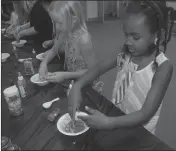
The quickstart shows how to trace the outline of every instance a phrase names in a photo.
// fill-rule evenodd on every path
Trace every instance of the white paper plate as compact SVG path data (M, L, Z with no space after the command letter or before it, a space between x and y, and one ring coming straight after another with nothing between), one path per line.
M58 121L57 124L57 128L62 134L70 136L75 136L85 133L89 128L85 123L85 129L82 131L75 133L70 133L65 131L65 127L71 120L71 118L69 114L68 113L64 114ZM76 112L76 120L78 115L87 116L88 114L84 112Z
M15 37L11 34L5 34L4 36L7 38L12 39Z
M5 28L2 28L1 31L2 34L4 34L6 30Z
M37 55L36 58L42 61L43 61L44 57L43 58L44 53L41 53Z
M12 43L13 46L19 47L23 47L24 45L27 41L25 40L20 40L20 42L14 41Z
M31 82L40 86L44 86L48 84L50 82L46 81L41 81L39 78L39 74L38 73L34 75L30 78L30 80Z
M10 54L8 53L2 53L1 56L1 61L4 62L8 59L7 58L11 57L10 56Z

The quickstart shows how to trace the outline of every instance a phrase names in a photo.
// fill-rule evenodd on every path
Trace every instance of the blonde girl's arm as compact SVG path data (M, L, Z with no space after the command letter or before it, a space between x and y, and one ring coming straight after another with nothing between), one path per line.
M116 117L109 117L109 128L114 128L129 127L138 126L143 124L147 122L151 119L158 109L164 97L166 91L171 80L172 75L173 71L173 65L170 64L169 61L166 61L159 66L154 76L152 81L152 85L150 90L147 95L146 100L141 110L135 112L127 115Z
M41 64L42 65L46 65L59 53L65 53L60 51L59 51L61 47L61 46L63 43L66 37L67 36L63 33L59 33L61 34L57 35L53 41L54 41L54 45L53 46L48 52Z

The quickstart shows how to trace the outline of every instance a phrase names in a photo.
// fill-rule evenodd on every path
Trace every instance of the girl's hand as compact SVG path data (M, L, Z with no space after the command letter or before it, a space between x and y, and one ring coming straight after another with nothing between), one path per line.
M72 119L75 120L75 114L79 107L82 100L81 89L79 85L80 84L75 83L72 87L69 93L68 100L68 112Z
M49 41L46 41L42 44L43 48L46 48L44 49L48 48L48 47L53 45L54 44L53 40L47 40Z
M46 78L47 81L55 83L59 83L65 80L66 73L64 72L56 72L52 73L48 73L47 77Z
M98 129L106 129L110 128L108 117L106 116L102 113L97 110L92 109L86 106L85 109L88 111L89 115L79 116L77 117L80 118L82 120L90 127Z
M17 42L20 42L20 37L21 39L20 31L16 36L14 33L14 36Z
M39 73L40 79L45 80L47 76L48 73L48 69L46 64L42 63L41 64L39 69Z
M15 28L17 29L14 30L14 34L13 32L15 38L16 38L21 30L21 27L19 26Z

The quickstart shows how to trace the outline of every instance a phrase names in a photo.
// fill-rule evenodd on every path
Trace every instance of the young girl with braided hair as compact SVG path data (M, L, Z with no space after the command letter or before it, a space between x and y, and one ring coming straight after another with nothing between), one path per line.
M75 113L79 106L82 100L81 95L81 90L99 76L115 67L117 68L117 75L114 87L111 101L114 105L122 110L126 115L115 117L117 116L108 116L105 112L105 114L100 111L86 107L85 108L89 114L88 116L78 116L87 123L88 126L98 129L114 129L138 126L142 125L150 132L154 134L159 117L162 105L162 101L171 79L173 70L173 66L164 54L166 46L170 39L171 30L172 26L168 26L169 17L167 16L172 11L160 2L148 1L144 1L138 1L130 2L126 8L126 12L122 21L123 23L123 28L125 36L125 43L121 52L108 60L99 62L95 67L91 69L81 78L74 84L70 93L68 101L69 101L69 113L74 120L75 116ZM163 44L164 49L162 52L160 48ZM164 32L165 37L163 42L162 35Z

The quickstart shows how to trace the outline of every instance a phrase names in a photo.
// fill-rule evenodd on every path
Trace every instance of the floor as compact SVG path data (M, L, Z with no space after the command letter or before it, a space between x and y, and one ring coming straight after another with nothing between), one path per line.
M176 104L176 90L176 58L175 60L176 54L176 46L175 41L176 43L176 37L174 36L173 36L171 41L168 45L168 49L166 53L166 54L173 64L174 66L174 72L172 78L172 80L166 93L165 97L163 101L163 107L161 112L161 116L158 122L156 135L163 141L171 147L176 149L176 118L176 108L175 110ZM123 43L123 39L124 39L123 33L120 22L119 20L113 20L109 21L105 21L103 24L99 22L89 22L88 25L89 32L91 33L95 47L96 48L95 52L97 59L98 60L102 59L106 60L106 57L115 52L118 52ZM116 74L116 70L112 70L100 77L105 84L103 95L109 99L111 99L111 95L114 82Z

